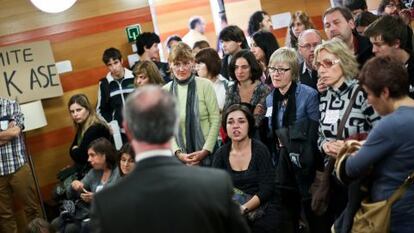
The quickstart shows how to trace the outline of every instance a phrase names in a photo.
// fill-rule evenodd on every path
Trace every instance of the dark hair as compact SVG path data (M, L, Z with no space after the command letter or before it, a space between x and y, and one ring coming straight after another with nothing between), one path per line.
M256 11L250 16L248 24L248 29L247 29L249 37L250 36L251 36L256 32L260 30L261 26L262 25L260 25L263 20L265 15L268 15L268 13L264 11Z
M195 59L196 63L201 63L199 62L205 63L207 68L208 74L212 76L212 77L216 77L220 72L221 66L221 62L220 58L218 54L214 49L210 48L205 48L201 50L196 54Z
M401 2L403 1L397 0L381 0L381 1L378 6L377 13L378 15L382 15L384 13L385 7L391 3L392 2L396 4L398 9L402 9L405 8L403 3Z
M270 58L274 51L276 51L279 47L277 40L271 32L263 31L258 31L252 35L252 38L255 43L258 47L262 49L265 54L265 64L268 65Z
M199 41L195 42L192 49L194 50L196 48L202 49L207 48L211 47L210 46L208 42L204 40Z
M248 122L249 129L248 130L248 136L251 138L253 136L255 128L255 122L254 117L248 105L241 103L243 104L234 104L225 109L224 113L222 116L222 126L223 130L227 133L227 127L226 129L228 115L233 112L238 111L239 111L243 112Z
M234 80L235 84L238 84L239 82L236 77L235 72L235 64L237 60L237 59L242 58L246 59L250 67L251 76L250 78L252 82L252 83L260 79L263 73L263 72L260 66L253 53L248 50L244 49L242 49L234 55L229 65L229 72L232 79Z
M380 17L368 11L364 11L362 12L356 16L355 21L355 26L358 27L366 27L370 25L372 23Z
M351 11L357 10L360 9L365 11L366 9L367 11L367 5L366 0L345 0L343 5Z
M324 13L322 18L324 19L326 16L327 15L331 14L338 11L346 20L347 22L351 20L353 20L353 16L351 11L347 8L339 6L338 7L334 7L327 9Z
M122 172L120 164L121 160L123 154L127 154L131 156L132 159L134 159L135 152L134 151L132 147L128 141L127 143L123 144L123 145L119 151L118 154L118 166L121 177L122 176L126 175Z
M374 37L381 36L382 40L387 44L391 46L395 44L399 40L401 49L411 49L411 45L407 43L409 42L408 37L412 35L408 35L407 25L403 22L401 18L388 15L384 15L376 20L365 29L364 35L368 37Z
M89 144L88 149L92 149L95 153L103 155L105 155L105 159L106 163L108 169L112 169L116 166L117 162L117 153L115 148L108 139L102 137L97 139L96 139Z
M191 29L195 29L196 25L201 23L201 18L199 17L192 17L189 22L189 28Z
M402 97L407 96L409 92L409 78L407 70L403 66L400 62L395 59L388 56L379 56L371 59L364 65L359 75L360 84L368 88L377 97L379 97L384 88L387 87L389 91L389 96L392 98L398 99Z
M174 135L177 128L177 122L178 116L175 99L170 93L162 89L159 86L147 85L137 89L135 92L129 95L124 108L124 120L126 121L127 127L133 139L153 144L162 144L168 142ZM158 133L153 133L155 128Z
M122 60L122 56L121 51L115 48L111 47L111 48L106 49L103 54L102 59L103 63L106 65L110 60L110 59L114 60L118 60L120 61Z
M166 45L169 50L171 48L169 44L171 43L169 42L175 41L180 42L178 41L182 41L181 37L180 37L177 35L172 35L168 37L166 41Z
M219 40L226 41L230 41L241 42L241 48L244 49L248 49L248 44L243 32L238 26L234 25L229 25L222 30L219 35Z
M155 43L160 43L160 39L158 35L153 32L144 32L138 36L136 40L137 52L140 57L145 51L144 47L147 49L151 48Z

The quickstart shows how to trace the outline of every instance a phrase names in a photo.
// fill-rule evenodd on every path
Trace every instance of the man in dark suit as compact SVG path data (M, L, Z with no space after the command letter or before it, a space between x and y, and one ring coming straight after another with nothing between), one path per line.
M122 233L136 232L149 233L173 232L182 233L206 232L210 233L241 232L239 233L250 232L240 212L240 208L232 201L232 186L230 176L223 171L205 168L185 166L174 157L171 150L171 140L175 133L178 122L175 99L168 93L155 86L147 86L139 89L128 98L124 112L124 127L136 154L136 166L134 171L122 180L118 185L100 192L94 197L91 214L91 226L92 232L99 233L113 232Z
M314 51L317 45L321 44L322 39L318 31L314 29L309 29L304 31L299 35L298 40L298 50L299 54L303 57L304 61L300 65L300 76L299 78L301 83L310 86L316 90L318 77L317 76L317 72L313 65L314 55Z

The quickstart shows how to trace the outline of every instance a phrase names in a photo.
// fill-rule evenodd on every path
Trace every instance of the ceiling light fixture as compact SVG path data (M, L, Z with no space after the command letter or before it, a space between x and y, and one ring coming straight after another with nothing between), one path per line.
M31 0L32 4L38 8L40 10L44 12L51 13L59 13L64 11L68 9L74 5L77 0Z

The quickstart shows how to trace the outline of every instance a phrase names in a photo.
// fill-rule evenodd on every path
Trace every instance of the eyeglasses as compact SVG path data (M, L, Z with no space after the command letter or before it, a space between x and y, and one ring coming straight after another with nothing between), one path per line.
M321 66L325 68L330 68L334 65L339 63L340 61L339 59L333 60L325 59L321 61L316 61L315 64L316 69L319 69Z
M306 48L304 49L310 50L311 48L315 48L321 43L314 43L310 44L312 43L308 43L303 45L298 45L302 48Z
M288 68L281 68L273 67L269 66L268 69L269 73L272 74L278 74L282 75L286 72L292 69Z

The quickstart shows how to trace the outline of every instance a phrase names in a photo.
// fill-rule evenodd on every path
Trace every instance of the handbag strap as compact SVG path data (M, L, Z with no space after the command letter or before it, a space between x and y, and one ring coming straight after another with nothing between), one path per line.
M356 100L358 93L361 89L362 88L358 85L353 94L348 105L342 118L340 121L337 132L337 139L342 139L343 130L344 130L346 122L348 119L353 106Z
M356 100L358 93L361 89L362 88L358 85L353 94L342 118L340 121L337 132L337 139L342 139L343 130L344 130L347 119L348 119L353 106ZM328 162L325 171L327 176L331 174L334 168L335 162L335 158L329 156Z
M406 191L409 187L412 183L413 185L414 177L414 172L412 172L405 180L403 184L388 198L387 203L387 204L391 205L396 201L402 196L404 195Z

